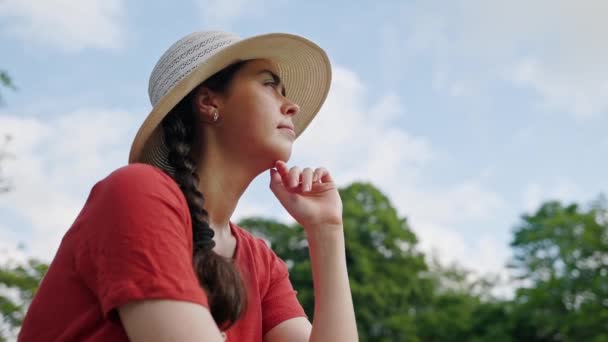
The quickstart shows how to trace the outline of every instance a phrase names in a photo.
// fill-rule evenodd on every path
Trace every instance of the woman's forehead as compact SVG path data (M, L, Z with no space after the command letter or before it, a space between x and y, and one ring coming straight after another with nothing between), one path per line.
M252 73L256 74L260 71L264 70L268 70L279 76L280 76L279 71L278 65L274 62L268 59L254 59L256 60L252 60L246 65L246 69L250 70Z

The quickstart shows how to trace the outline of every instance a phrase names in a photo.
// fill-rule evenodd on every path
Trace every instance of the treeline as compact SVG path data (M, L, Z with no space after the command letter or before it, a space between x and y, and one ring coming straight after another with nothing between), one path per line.
M417 238L405 218L399 216L388 198L370 184L356 183L340 190L343 202L348 267L361 341L608 341L608 205L603 197L586 206L551 201L543 204L534 212L515 218L511 246L514 256L509 265L515 275L512 286L517 286L511 299L494 297L495 279L479 277L455 265L440 265L419 250ZM305 235L302 228L263 218L248 218L238 223L268 241L277 254L285 260L290 269L290 276L300 300L312 320L314 303L311 272ZM6 264L0 267L0 307L3 317L0 334L0 341L16 333L39 281L48 267L36 259L26 264Z

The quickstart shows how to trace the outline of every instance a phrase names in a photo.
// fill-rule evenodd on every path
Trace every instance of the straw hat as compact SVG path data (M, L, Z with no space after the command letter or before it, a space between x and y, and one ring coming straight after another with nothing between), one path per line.
M243 39L230 33L218 31L203 31L192 33L176 42L162 55L153 70L149 82L149 96L153 108L138 130L131 147L129 163L143 162L167 169L171 169L167 162L168 150L164 143L161 121L175 105L197 86L217 72L238 61L263 58L270 60L277 64L279 75L289 93L289 98L300 106L300 113L293 117L296 135L300 135L316 115L328 94L331 78L331 66L326 53L318 46L305 38L290 34L280 33L265 34Z

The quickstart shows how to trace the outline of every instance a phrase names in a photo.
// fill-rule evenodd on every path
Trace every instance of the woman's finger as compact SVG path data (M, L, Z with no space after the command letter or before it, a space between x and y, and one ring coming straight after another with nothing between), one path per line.
M280 199L284 198L286 194L288 191L278 171L274 169L270 169L270 188L275 195Z
M321 182L321 178L323 170L322 168L316 168L313 174L313 183L319 183Z
M304 192L308 192L312 189L313 171L311 168L306 168L302 171L301 175L301 179L302 191Z
M275 167L278 173L282 180L282 182L286 188L291 188L289 172L290 171L286 163L282 161L278 161L275 163Z
M293 188L297 188L300 182L300 178L301 172L299 168L297 167L292 167L289 171L288 175L288 179L286 183L289 187Z
M313 177L313 183L333 182L333 180L328 170L327 169L323 167L318 167L320 168L315 169Z
M289 171L289 169L286 163L282 161L278 161L275 163L275 167L281 176L282 177L287 177L287 175Z
M303 170L297 167L289 168L285 162L281 161L277 161L275 165L277 171L281 177L285 187L292 189L296 189L301 185L302 192L311 191L315 184L328 183L333 182L333 179L328 170L324 167L320 167L313 170L310 168L306 168Z

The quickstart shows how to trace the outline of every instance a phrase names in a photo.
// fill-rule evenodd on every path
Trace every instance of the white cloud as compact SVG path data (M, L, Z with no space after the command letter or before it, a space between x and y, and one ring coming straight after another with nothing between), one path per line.
M301 159L328 166L341 182L351 182L357 180L371 180L382 187L393 185L395 181L409 182L416 178L421 167L433 159L433 154L429 142L424 137L414 137L396 126L395 120L405 114L404 106L397 95L389 92L372 105L366 104L365 89L361 81L355 73L342 67L335 67L331 91L327 101L322 110L296 144L294 155Z
M448 226L441 226L428 223L417 224L416 232L420 240L420 247L426 254L427 259L430 263L431 258L436 258L443 265L450 265L455 262L461 267L468 271L472 271L467 278L472 282L481 276L494 278L497 282L491 290L491 295L508 298L513 296L515 288L512 282L511 272L506 265L511 256L506 241L499 240L490 232L481 233L475 240L468 240Z
M297 143L294 152L294 163L304 165L326 165L341 185L355 181L369 181L387 194L400 213L408 216L413 228L420 238L422 249L429 253L434 249L440 250L442 262L456 261L478 272L501 272L504 268L508 246L500 244L491 236L491 232L481 232L479 240L469 242L458 228L490 220L495 212L504 207L505 203L499 195L486 189L479 179L463 179L456 183L440 187L425 178L425 173L439 153L435 153L428 138L411 135L395 124L395 120L409 114L397 95L388 91L374 104L367 103L365 86L355 73L338 66L335 70L330 95L321 112ZM483 257L484 261L477 261Z
M9 133L14 136L8 148L15 158L6 162L6 174L11 180L15 190L0 196L0 206L31 225L31 230L22 232L23 236L15 236L11 243L16 246L18 242L25 242L28 254L49 260L58 246L61 238L81 209L92 185L117 167L126 164L128 147L133 134L133 117L122 111L83 110L62 115L46 120L7 115L0 116L0 134ZM26 236L25 241L13 241Z
M425 183L424 172L436 156L428 139L424 137L413 136L395 124L395 120L407 114L399 97L389 92L375 104L366 105L365 88L354 72L336 66L331 93L322 111L297 143L294 155L300 160L326 164L343 184L358 180L370 181L388 191L392 198L396 199L401 210L409 215L436 223L457 222L461 220L485 219L490 213L503 205L501 198L495 193L485 190L480 182L474 179L464 179L459 183L440 188L431 184Z
M402 210L407 213L411 213L415 222L439 224L444 225L453 225L490 219L497 210L504 208L505 204L501 197L497 194L484 188L479 181L471 180L464 180L457 184L439 188L428 185L424 186L419 185L410 189L401 187L394 196L399 202L403 203Z
M439 69L435 69L433 73L432 80L432 86L435 91L444 92L451 96L456 97L467 97L477 95L478 92L477 89L480 86L474 82L470 80L453 80L449 79L449 75L445 72Z
M265 15L278 4L285 1L251 0L197 0L197 4L201 13L204 23L207 27L222 30L231 30L233 24L239 19L246 17L259 17Z
M435 79L435 86L457 96L464 94L482 93L485 85L497 79L507 80L517 86L529 88L541 97L541 102L547 109L564 111L582 119L608 113L608 66L604 62L608 57L608 46L601 43L608 32L608 21L604 20L608 9L608 2L601 0L588 0L580 3L566 0L508 1L461 0L447 4L439 1L421 1L404 5L398 23L394 23L392 29L383 29L380 33L383 38L389 37L393 42L392 46L402 46L401 59L421 55L431 62L440 74L439 80ZM398 29L402 35L389 35L385 32Z
M526 212L531 213L537 210L543 202L550 200L556 200L564 202L577 201L583 200L583 192L581 188L572 182L565 180L558 180L560 181L555 181L550 185L542 185L538 183L529 183L524 190L522 197L524 209Z
M479 238L474 241L468 241L462 237L462 235L446 226L441 226L430 223L423 223L418 225L416 231L421 241L421 248L429 254L438 256L440 261L447 264L456 260L465 268L472 269L483 274L491 273L495 274L504 272L505 266L508 256L508 251L506 248L506 243L501 243L489 233L480 234Z
M588 119L600 113L608 113L608 81L594 77L583 79L575 79L584 76L571 74L561 71L551 70L551 67L535 59L527 58L517 63L506 77L516 84L531 88L545 99L543 103L548 110L561 110L573 113L578 119ZM608 72L602 75L608 76Z
M20 247L18 243L15 243L17 240L14 233L5 226L0 224L0 265L4 264L7 262L24 262L27 258L27 257L23 250L18 247Z
M494 273L506 278L507 271L505 267L509 251L507 243L501 243L493 230L475 232L475 237L466 236L463 227L469 232L480 226L486 227L496 212L504 208L504 200L497 194L485 188L481 180L485 171L481 169L479 177L463 179L455 183L439 186L425 175L434 161L442 155L435 152L428 138L412 135L395 124L409 114L399 96L387 90L383 96L370 104L366 97L367 89L356 73L339 66L335 66L331 90L326 104L307 130L296 143L291 164L302 166L326 166L341 186L357 181L369 181L387 195L401 214L407 216L412 228L419 238L421 249L430 256L436 250L442 263L456 262L480 274ZM254 214L271 216L285 222L292 222L267 189L268 176L264 174L255 181L251 190L247 191L237 210ZM273 203L262 208L263 212L250 212L261 208L261 203Z
M424 246L438 246L450 258L454 258L466 265L477 258L481 247L466 239L463 232L456 229L471 223L482 222L503 205L501 198L484 187L480 180L473 178L463 179L455 183L439 187L424 174L437 156L428 138L412 135L394 124L408 113L399 96L389 91L382 97L371 103L366 97L366 88L356 74L344 68L336 67L331 94L323 111L296 145L294 156L300 160L299 164L326 165L342 185L357 180L369 181L378 186L391 198L401 213L409 217ZM129 114L119 111L81 110L45 120L6 115L0 117L1 132L14 132L15 138L10 147L19 159L10 162L8 172L13 177L14 191L0 198L0 205L33 225L27 248L35 255L49 258L57 246L61 237L78 213L92 185L113 169L125 163L129 144L134 132L128 131L136 126ZM241 201L237 215L241 217L248 214L269 215L285 219L285 212L277 210L276 202L264 202L257 197ZM493 245L483 253L495 253L491 256L483 255L487 262L500 259L504 249ZM474 269L481 271L495 267L499 262L495 264L477 264ZM260 178L267 195L267 174ZM434 234L428 234L425 227L429 227Z
M124 27L125 5L123 0L5 0L0 2L0 14L4 22L4 30L29 42L41 43L69 51L76 51L87 48L110 49L116 49L122 47L125 42L126 34Z

